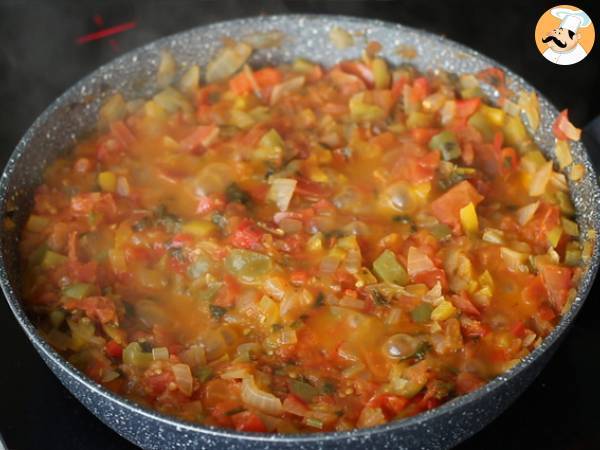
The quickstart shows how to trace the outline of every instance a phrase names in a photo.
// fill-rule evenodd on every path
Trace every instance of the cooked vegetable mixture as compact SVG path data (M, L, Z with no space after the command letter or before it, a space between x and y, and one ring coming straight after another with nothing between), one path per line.
M329 69L300 58L288 65L252 69L245 64L252 47L231 42L207 68L200 84L201 68L193 66L176 80L174 57L164 53L157 78L163 90L146 102L114 95L101 108L97 132L48 168L20 242L25 273L24 298L46 339L85 374L119 394L160 411L192 421L245 431L290 433L341 430L374 426L419 413L477 388L508 369L533 350L552 329L573 298L581 261L590 256L591 245L581 243L565 176L539 150L527 131L538 127L539 115L535 93L510 93L498 68L461 76L443 72L422 74L410 67L391 68L372 44L360 60L342 61ZM564 111L555 124L557 159L575 181L584 168L572 162L568 141L580 138ZM485 84L500 93L495 107L484 97Z

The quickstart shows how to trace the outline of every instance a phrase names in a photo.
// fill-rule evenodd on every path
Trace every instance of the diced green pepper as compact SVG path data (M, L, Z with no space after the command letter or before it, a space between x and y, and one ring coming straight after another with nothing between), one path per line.
M418 306L411 311L411 317L414 322L419 323L425 323L430 320L433 309L432 305L428 303L423 302Z
M37 215L31 215L28 220L26 224L26 229L32 232L39 233L43 231L48 227L49 223L49 219L45 217Z
M54 328L58 328L63 322L65 318L65 314L63 311L59 310L52 310L49 315L49 318L51 323Z
M397 260L395 254L391 251L386 249L373 263L373 268L378 277L386 282L396 284L403 286L408 282L408 275L405 269Z
M289 381L289 386L292 393L299 397L303 400L307 402L311 402L313 398L319 394L319 390L315 387L305 382L298 380L293 379Z
M211 304L209 307L210 313L212 318L216 319L220 319L224 316L227 311L228 310L224 307L220 306Z
M468 124L473 127L477 129L483 136L486 141L491 141L494 136L494 131L489 121L485 115L481 112L477 110L468 120Z
M50 250L46 250L46 251L41 262L41 266L45 269L52 269L66 262L68 258L65 256Z
M153 359L152 353L143 351L141 345L137 342L132 342L126 346L123 350L122 358L124 364L127 364L142 368L148 366L152 363Z
M459 144L455 135L452 131L446 130L432 137L429 143L429 148L433 150L439 150L444 160L452 160L461 157L461 149Z
M251 202L251 198L249 194L245 191L240 188L236 183L232 183L226 188L225 195L227 202L237 202L246 205Z
M193 374L197 378L202 382L205 382L209 380L213 377L214 373L213 369L211 367L205 366L206 367L201 367L195 370Z
M68 286L63 289L63 295L70 298L81 299L88 296L93 288L92 284L82 283L77 283Z
M225 260L225 269L230 273L243 281L251 282L271 271L272 266L272 262L269 256L259 253L242 249L233 249L227 256Z
M292 69L293 71L306 74L311 73L315 68L315 64L305 59L301 58L296 58L293 62Z
M446 225L441 223L429 227L429 230L434 237L439 240L443 240L451 236L452 232L450 228Z
M567 244L565 252L564 261L565 264L572 267L580 265L581 261L581 251L579 243L575 241L572 241Z

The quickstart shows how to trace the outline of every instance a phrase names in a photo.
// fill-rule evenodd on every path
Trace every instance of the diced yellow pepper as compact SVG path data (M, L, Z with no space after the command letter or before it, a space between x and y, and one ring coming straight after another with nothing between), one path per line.
M280 316L279 305L268 296L263 296L258 304L261 314L260 320L264 325L269 327L275 323L278 323L280 320Z
M489 288L492 293L493 291L494 285L494 281L491 275L488 270L486 270L479 276L478 280L479 284L483 287L485 287Z
M377 283L377 279L371 272L368 268L362 267L354 276L357 278L356 287L363 287L363 286Z
M109 192L114 192L116 188L117 178L113 172L105 171L98 174L98 183L102 191Z
M203 237L207 236L217 229L215 224L211 222L203 220L194 220L186 223L182 226L182 231L193 235L197 237Z
M238 95L239 96L236 96L234 101L232 107L237 110L241 110L245 109L248 105L247 97Z
M562 226L564 230L565 233L570 236L578 237L579 235L579 228L576 222L573 221L562 216L561 220Z
M561 227L555 227L547 233L547 239L549 244L554 248L557 246L563 231Z
M313 181L321 183L325 183L329 181L329 179L326 173L321 169L317 166L314 166L309 169L309 178Z
M431 313L431 319L435 321L443 321L448 319L455 315L456 309L454 305L450 302L444 299L439 305L435 307Z
M145 116L156 119L163 119L167 117L166 111L153 100L149 100L151 101L146 102L144 106Z
M41 263L41 266L45 269L51 269L67 261L67 257L58 253L54 252L48 249L45 253Z
M581 164L577 163L578 164L573 164L569 176L572 181L578 181L584 176L585 172L585 168L586 167Z
M312 252L314 252L321 251L323 247L322 235L323 234L319 232L312 236L311 237L307 242L307 249Z
M372 62L372 68L374 80L375 87L378 89L385 89L389 88L391 80L390 70L389 72L388 66L385 60L381 58L375 58Z
M463 229L466 233L477 233L479 229L478 219L474 204L471 201L468 205L460 209L460 218Z
M431 190L431 183L429 182L422 182L424 183L420 183L413 186L412 190L416 197L422 200L426 200Z
M45 217L37 215L31 215L28 220L26 224L26 229L32 232L39 233L43 231L48 227L49 223L49 219Z
M480 105L480 110L492 125L499 127L504 126L505 116L506 114L504 110L497 108L491 107L484 104Z
M434 122L434 115L427 113L415 111L416 112L410 112L408 116L406 121L406 125L409 129L420 128L427 128L433 126Z
M359 246L355 235L348 235L337 240L336 245L338 247L345 250L358 249L359 249Z

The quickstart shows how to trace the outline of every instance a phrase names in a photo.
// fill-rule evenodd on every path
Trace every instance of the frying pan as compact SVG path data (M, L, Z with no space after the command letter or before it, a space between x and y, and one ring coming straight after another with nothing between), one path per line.
M349 431L298 435L261 434L240 432L185 422L146 408L114 394L84 375L64 359L41 338L20 302L21 278L18 250L18 236L31 208L34 189L41 181L44 168L95 126L99 105L117 89L129 98L153 95L158 89L154 82L161 49L169 49L177 59L181 71L193 64L205 66L221 45L223 36L236 37L258 31L281 30L286 36L280 47L257 50L249 63L257 65L289 61L298 56L304 56L328 66L341 59L359 57L364 42L340 51L331 44L328 34L333 25L349 31L365 33L365 40L378 40L383 46L383 55L394 64L410 62L423 71L442 69L458 73L473 72L492 66L500 67L506 71L508 87L515 91L534 89L523 79L491 60L466 47L432 34L392 23L339 16L283 15L235 20L201 27L165 38L133 51L102 67L70 88L41 114L22 139L11 156L0 181L0 218L11 218L16 224L15 229L4 229L0 235L0 279L5 296L15 316L36 349L61 382L94 414L107 425L135 444L148 449L190 449L194 448L267 449L275 448L328 449L390 448L403 449L442 449L451 447L477 432L501 413L530 384L550 358L575 318L591 288L600 257L597 246L584 269L575 300L558 325L540 346L513 368L476 391L452 400L437 408L413 417L372 428ZM596 174L583 144L575 142L572 146L573 159L587 168L585 176L580 182L569 184L582 235L591 229L600 234L600 191ZM554 137L551 132L551 125L558 111L540 94L541 124L533 138L548 157L553 158ZM394 51L400 45L408 45L416 50L417 56L407 62ZM494 100L495 92L487 93Z

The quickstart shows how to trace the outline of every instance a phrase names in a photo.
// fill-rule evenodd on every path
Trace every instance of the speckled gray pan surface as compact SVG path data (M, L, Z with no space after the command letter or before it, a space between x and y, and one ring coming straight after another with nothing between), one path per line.
M451 401L436 409L411 418L375 428L347 432L306 435L274 435L242 433L182 422L141 407L111 393L89 379L68 363L42 340L26 315L19 300L20 278L17 250L18 235L30 209L33 190L39 184L44 167L94 126L98 108L104 98L119 89L128 99L149 95L156 91L153 81L161 49L170 49L180 64L181 71L191 64L205 65L220 46L224 36L234 37L257 31L280 30L287 34L282 47L257 51L252 58L252 64L289 61L300 55L329 66L342 58L358 57L367 40L376 40L383 44L383 54L393 63L411 62L424 71L439 68L459 73L477 71L497 64L472 50L437 36L395 24L347 17L287 15L244 19L205 26L165 38L127 54L99 69L67 91L38 118L15 149L0 182L0 216L13 218L17 225L16 230L1 232L0 275L5 295L17 319L42 357L65 386L89 409L105 423L126 438L144 448L161 449L226 448L234 449L305 448L349 448L438 449L449 448L478 431L500 414L529 384L544 366L579 310L592 284L599 260L598 247L585 270L576 298L570 310L543 344L510 371L494 380L478 391ZM572 146L574 161L585 164L586 174L582 181L571 186L578 221L583 233L590 229L600 230L600 194L596 177L583 145L578 143ZM554 140L549 129L557 110L540 93L541 125L534 138L547 155L552 156ZM332 26L339 26L351 32L362 32L366 38L356 40L356 46L340 51L333 47L328 36ZM534 89L518 76L507 71L509 87L516 91ZM400 44L416 48L417 57L409 61L404 60L394 51ZM52 405L48 405L48 413L52 415Z

